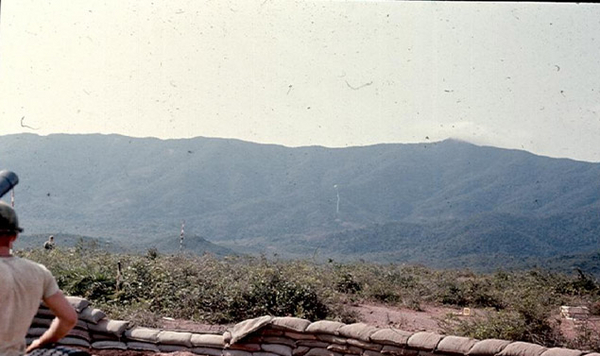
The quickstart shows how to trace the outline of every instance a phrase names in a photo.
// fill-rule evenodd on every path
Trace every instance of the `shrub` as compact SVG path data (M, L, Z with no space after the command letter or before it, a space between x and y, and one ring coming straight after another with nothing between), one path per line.
M362 286L356 281L351 273L344 273L335 285L335 290L341 293L350 294L354 294L362 290Z
M306 285L300 285L292 281L285 279L279 272L274 272L265 279L255 280L252 284L249 291L243 294L241 304L246 305L246 308L236 308L234 309L246 312L235 319L243 319L255 317L263 315L294 316L314 320L325 319L328 315L328 309L325 304L321 301L314 289Z
M199 256L182 254L165 255L151 249L144 255L110 254L94 246L81 243L74 248L68 249L17 251L19 255L46 265L53 273L59 285L67 294L85 297L113 318L133 320L141 325L154 326L164 316L214 323L231 323L262 315L293 316L312 320L331 319L349 323L359 321L359 316L343 307L348 302L367 302L401 305L419 311L425 303L441 304L457 307L487 308L484 317L461 320L452 315L443 321L445 332L477 338L498 338L527 341L552 346L586 345L577 347L598 350L600 343L593 331L582 329L578 337L570 341L564 340L552 315L562 304L590 306L592 313L600 314L600 287L593 277L582 272L574 276L540 270L513 272L500 271L490 275L476 274L470 271L433 270L420 266L382 265L363 263L334 263L320 264L303 261L270 261L265 258L245 257L230 257L218 259L210 255ZM117 269L119 262L121 266L120 274Z

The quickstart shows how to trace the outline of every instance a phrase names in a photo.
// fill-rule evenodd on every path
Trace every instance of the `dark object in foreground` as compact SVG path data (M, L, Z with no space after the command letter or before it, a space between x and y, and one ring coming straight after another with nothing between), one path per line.
M19 181L17 175L14 173L10 171L6 170L2 170L1 172L0 170L0 198L4 195L17 185Z
M25 355L29 356L90 356L90 354L86 351L74 348L62 346L55 346L51 347L38 348L29 353Z

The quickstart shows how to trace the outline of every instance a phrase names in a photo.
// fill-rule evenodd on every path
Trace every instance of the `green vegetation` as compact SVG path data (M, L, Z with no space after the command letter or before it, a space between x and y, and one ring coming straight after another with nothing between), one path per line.
M563 346L600 350L600 338L590 329L582 328L577 337L567 338L560 333L558 312L561 305L585 305L594 313L600 313L600 284L588 274L581 272L573 276L540 270L479 274L466 270L435 270L419 266L381 265L366 263L338 263L332 260L322 264L305 261L285 261L254 257L229 257L221 260L211 255L163 255L153 248L144 255L112 254L81 243L74 248L45 251L40 249L20 251L19 255L42 263L52 271L61 287L67 294L85 297L112 318L127 319L148 326L155 326L162 316L214 323L232 323L261 315L296 316L311 320L328 319L351 323L359 320L344 306L359 302L370 302L419 310L426 305L439 305L476 308L479 316L467 319L449 315L440 321L445 333L479 338L497 338L526 341L551 346ZM120 274L117 267L120 262Z

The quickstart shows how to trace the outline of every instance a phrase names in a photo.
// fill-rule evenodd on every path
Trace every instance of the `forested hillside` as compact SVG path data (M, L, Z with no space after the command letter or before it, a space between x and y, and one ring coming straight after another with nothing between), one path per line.
M424 144L386 144L363 147L337 148L311 147L292 148L223 139L202 138L165 140L108 135L42 135L20 134L0 137L0 167L17 172L21 181L16 190L16 202L26 234L44 234L50 232L110 238L141 250L151 246L177 246L181 223L184 219L187 233L241 252L275 253L296 257L311 256L398 262L405 261L429 263L433 265L489 265L489 254L518 259L588 252L598 249L600 210L600 164L542 157L522 151L483 147L453 140Z

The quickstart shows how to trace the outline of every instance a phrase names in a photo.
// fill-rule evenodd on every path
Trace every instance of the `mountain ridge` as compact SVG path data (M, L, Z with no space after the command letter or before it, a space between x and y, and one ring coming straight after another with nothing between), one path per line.
M552 220L563 226L563 230L584 241L588 249L598 245L581 226L596 230L587 211L600 211L600 187L596 182L600 172L600 164L561 158L549 158L518 150L480 146L453 139L429 143L405 144L383 144L345 148L310 146L294 148L277 145L250 143L236 139L206 138L177 139L135 138L118 135L48 135L19 134L0 136L0 167L15 171L22 180L15 192L17 207L27 233L54 231L90 236L110 236L116 239L131 239L141 242L178 235L182 219L186 221L186 230L207 240L242 252L264 249L278 253L295 249L305 251L313 249L310 238L348 234L386 224L415 224L426 230L420 238L437 236L436 224L442 225L437 248L453 241L450 232L467 240L465 229L476 230L468 220L478 216L486 217L479 225L493 223L494 229L481 230L480 237L489 233L489 239L499 238L509 226L520 226L511 234L531 239L533 256L543 256L547 253L537 241L544 238L545 231L552 231ZM538 226L540 230L526 228L526 222ZM393 241L393 236L381 236L382 240ZM252 241L261 242L257 247L250 246ZM294 240L306 245L294 247ZM276 241L287 241L289 248ZM509 215L516 219L500 218ZM340 198L337 212L337 194Z

